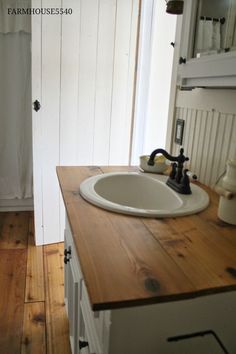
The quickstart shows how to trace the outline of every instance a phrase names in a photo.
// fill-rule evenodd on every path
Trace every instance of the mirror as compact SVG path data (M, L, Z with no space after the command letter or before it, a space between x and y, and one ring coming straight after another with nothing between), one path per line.
M197 58L208 55L227 52L236 50L236 0L199 0L198 3L197 18L196 23L195 36L193 52L193 57Z

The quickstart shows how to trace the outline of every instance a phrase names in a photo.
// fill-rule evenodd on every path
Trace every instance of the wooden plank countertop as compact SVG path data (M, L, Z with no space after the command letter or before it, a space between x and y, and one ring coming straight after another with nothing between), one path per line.
M107 211L92 205L83 199L79 193L79 185L87 177L107 172L122 171L135 171L135 167L58 167L57 172L64 201L76 248L93 310L101 310L148 304L194 298L194 297L228 291L236 290L236 227L222 222L217 218L218 196L211 190L202 186L208 193L210 197L210 206L201 213L189 216L162 219L128 216Z

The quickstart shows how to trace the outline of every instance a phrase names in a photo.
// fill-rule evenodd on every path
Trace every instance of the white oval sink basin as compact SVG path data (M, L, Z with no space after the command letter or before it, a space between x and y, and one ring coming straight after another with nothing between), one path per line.
M167 217L194 214L206 208L209 203L209 198L207 193L198 186L191 184L192 194L188 195L179 194L166 185L167 176L133 172L120 172L118 173L108 173L91 177L83 181L80 186L80 193L84 199L97 206L115 212L139 216L152 217Z

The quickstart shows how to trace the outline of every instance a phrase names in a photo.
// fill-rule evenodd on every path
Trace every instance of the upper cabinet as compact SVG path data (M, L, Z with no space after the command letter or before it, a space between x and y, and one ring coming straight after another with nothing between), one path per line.
M178 76L178 84L182 87L236 87L236 0L188 0L184 2L184 11L182 21L182 26L180 46L180 52Z

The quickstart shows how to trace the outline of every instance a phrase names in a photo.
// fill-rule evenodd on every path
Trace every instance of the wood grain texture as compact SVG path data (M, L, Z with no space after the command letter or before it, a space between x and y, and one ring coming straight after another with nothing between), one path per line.
M29 235L28 239L27 260L27 268L26 283L25 298L25 302L45 301L44 276L43 253L43 247L39 246L35 247L34 234L34 224L33 213L31 213L29 224Z
M4 212L0 214L0 249L21 249L27 247L28 238L29 220L29 212Z
M214 192L210 192L212 199L210 207L206 211L196 215L178 218L158 219L140 218L109 212L91 205L82 198L79 193L79 185L87 177L104 172L121 171L121 167L115 167L59 167L57 170L67 212L75 243L93 309L102 309L136 305L189 298L205 294L236 289L236 263L235 259L236 251L236 243L230 241L223 233L229 233L236 241L236 228L223 226L217 221L216 212L217 198ZM135 170L135 168L122 167L122 170ZM212 219L209 223L209 212Z
M63 243L44 246L44 260L45 274L47 274L45 286L46 294L46 315L47 337L47 354L61 354L70 353L69 334L68 321L65 313L64 294L64 278L63 253L64 247Z
M46 338L45 311L45 307L44 302L37 302L33 303L28 303L24 305L24 321L22 342L21 349L21 354L46 354Z
M26 273L26 258L27 254L26 249L17 249L9 251L8 249L0 249L0 284L1 288L0 295L0 352L6 354L20 353L20 350L23 324L24 302L25 279Z
M47 249L45 255L45 263L47 266L45 272L43 258L43 247L34 245L34 233L33 212L23 212L15 213L0 213L0 354L41 354L52 353L54 348L63 348L57 353L70 354L70 350L64 343L69 340L69 332L61 330L65 321L67 321L63 303L64 292L63 285L63 268L61 263L56 261L63 248L63 244L53 245L53 249ZM47 318L51 321L46 328L46 306L47 308ZM48 349L47 351L46 338L48 339ZM59 321L56 326L54 321ZM44 287L44 280L47 285ZM49 293L44 295L44 291Z

